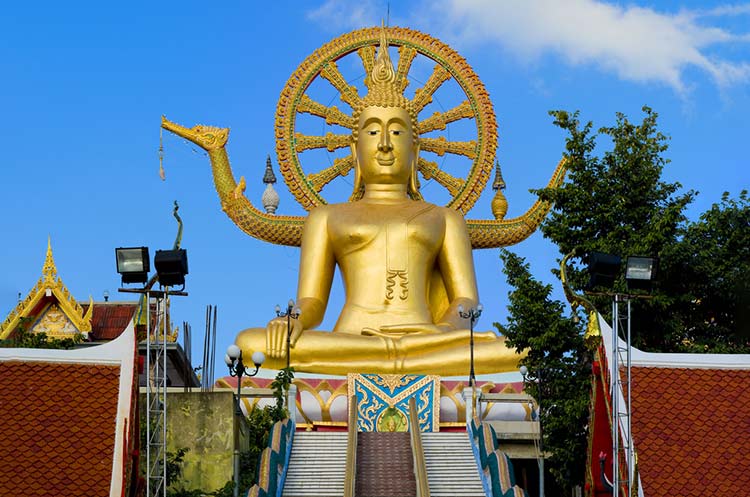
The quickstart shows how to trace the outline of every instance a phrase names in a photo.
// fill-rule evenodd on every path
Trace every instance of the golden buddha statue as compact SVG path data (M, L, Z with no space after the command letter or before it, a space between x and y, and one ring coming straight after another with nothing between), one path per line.
M478 295L472 255L473 240L460 210L437 206L421 199L417 174L421 170L418 108L404 94L403 70L395 71L391 62L384 28L380 34L380 47L366 82L369 91L363 99L352 99L351 163L354 170L354 192L352 202L314 206L304 219L263 214L249 203L233 179L224 147L229 130L203 126L188 129L163 119L161 126L206 148L213 164L214 178L225 211L244 229L255 236L290 245L302 244L296 306L302 311L291 322L289 361L296 371L333 374L362 373L408 373L454 375L469 373L470 322L459 315L459 310L478 306ZM272 319L265 328L250 328L239 333L235 342L248 354L259 349L267 354L266 367L281 369L287 364L287 317ZM505 345L505 339L492 332L474 332L474 370L480 374L515 370L522 355ZM481 240L497 229L496 247L508 239L524 238L533 231L550 206L538 203L522 219L479 222L485 231L474 238ZM346 295L345 304L332 331L314 330L324 318L336 266L341 270ZM564 171L560 165L553 180L559 182Z

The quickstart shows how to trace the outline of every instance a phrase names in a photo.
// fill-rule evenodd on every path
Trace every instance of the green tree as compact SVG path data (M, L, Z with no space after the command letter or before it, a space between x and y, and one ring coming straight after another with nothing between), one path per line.
M553 111L554 124L570 133L565 145L570 179L559 188L538 190L540 197L553 202L554 210L541 226L542 234L556 244L563 255L577 248L579 255L597 251L623 256L632 255L660 256L663 268L672 266L672 248L677 242L686 221L684 210L694 197L694 192L680 193L681 184L664 182L661 178L664 167L670 162L663 155L667 148L667 137L657 130L657 114L647 107L643 107L644 117L640 124L634 124L618 112L615 126L601 128L593 134L591 122L581 126L577 112ZM678 298L668 291L669 285L657 284L649 299L634 301L631 322L634 345L647 350L672 350L681 340L683 323L669 311ZM581 290L589 280L580 257L569 272L570 284ZM598 310L609 318L611 297L591 297ZM608 139L612 146L601 157L597 155L597 138L600 134ZM621 277L615 284L615 291L625 292L625 280Z
M682 340L676 345L679 350L697 352L748 352L750 348L750 261L750 199L747 191L743 190L737 199L732 199L726 191L720 202L716 203L695 222L688 223L679 240L671 249L669 255L670 266L665 269L665 279L668 283L666 290L677 297L670 313L682 321Z
M592 123L580 124L578 112L552 111L554 123L569 134L565 144L569 179L560 188L537 190L541 198L553 202L553 210L541 226L542 233L556 245L563 256L578 251L567 275L572 288L583 290L588 281L584 254L596 251L619 255L654 255L660 257L659 278L648 299L632 300L631 325L633 344L642 349L663 352L746 352L750 350L750 201L745 190L734 200L726 194L695 222L687 221L684 210L697 193L680 191L681 184L662 181L668 138L657 129L657 114L645 106L643 121L637 125L618 113L615 125L594 131ZM498 327L518 349L530 347L531 351L524 363L531 372L541 373L542 382L530 385L530 394L540 396L545 448L551 452L551 472L563 488L581 482L586 454L584 427L589 403L590 357L583 344L581 326L564 316L565 305L550 299L551 288L533 279L525 261L503 250L504 271L511 286L508 325ZM611 296L591 295L594 305L611 323ZM627 292L623 277L615 282L614 291ZM597 144L599 138L609 147Z
M530 352L522 362L539 381L527 384L527 392L540 401L541 422L543 429L543 450L551 453L547 467L561 488L569 488L583 484L584 478L590 381L590 356L583 343L583 327L576 319L564 316L565 304L550 298L553 286L543 284L532 277L528 265L523 259L504 249L501 254L507 280L514 290L509 293L509 315L507 325L494 324L513 346L519 350L529 348Z

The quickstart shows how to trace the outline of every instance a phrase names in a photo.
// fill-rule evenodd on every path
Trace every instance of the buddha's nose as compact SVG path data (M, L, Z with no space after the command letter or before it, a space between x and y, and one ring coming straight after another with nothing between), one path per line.
M393 149L388 133L382 133L381 138L378 144L378 150L381 152L389 152Z

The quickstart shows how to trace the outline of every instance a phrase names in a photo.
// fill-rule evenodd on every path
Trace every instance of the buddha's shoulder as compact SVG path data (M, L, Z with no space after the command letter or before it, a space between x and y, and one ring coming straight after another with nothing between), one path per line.
M459 211L455 209L449 207L439 206L428 202L420 201L416 201L415 204L422 204L424 210L432 212L446 219L449 219L453 221L462 221L464 218L463 214Z

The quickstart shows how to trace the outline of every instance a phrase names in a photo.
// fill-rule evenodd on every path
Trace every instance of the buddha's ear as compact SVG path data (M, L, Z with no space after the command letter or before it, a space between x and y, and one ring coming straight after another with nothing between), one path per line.
M420 146L418 141L414 146L413 161L411 167L411 173L409 177L408 191L410 191L413 199L421 199L421 196L419 192L418 171L418 163Z
M353 159L354 163L354 182L352 196L356 195L360 191L362 181L361 176L361 170L358 158L356 147L356 143L353 139L350 146Z

